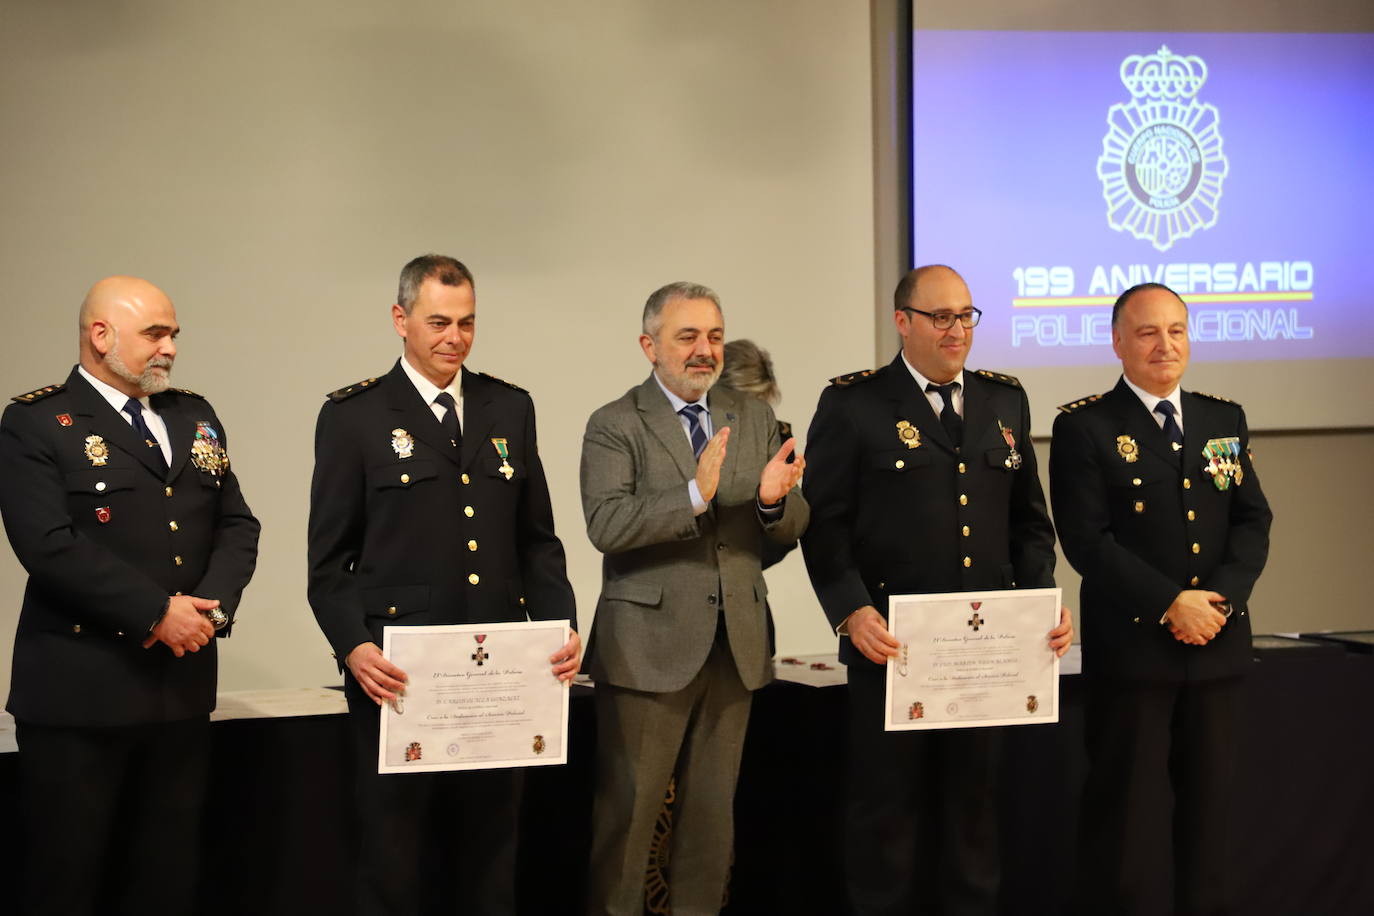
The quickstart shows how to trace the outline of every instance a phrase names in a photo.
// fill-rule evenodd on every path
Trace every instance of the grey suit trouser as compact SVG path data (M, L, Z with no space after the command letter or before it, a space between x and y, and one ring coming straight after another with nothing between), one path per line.
M645 899L645 879L652 837L670 779L677 776L669 860L669 902L674 916L718 913L721 907L733 849L733 802L752 694L742 685L722 627L702 669L684 689L667 693L649 693L598 682L594 691L597 716L597 768L588 914L612 916L642 916Z

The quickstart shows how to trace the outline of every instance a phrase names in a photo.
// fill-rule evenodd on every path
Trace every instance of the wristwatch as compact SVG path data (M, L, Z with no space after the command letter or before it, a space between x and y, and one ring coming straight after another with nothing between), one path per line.
M216 632L222 629L228 624L229 619L226 613L220 607L216 607L205 612L205 615L212 624Z

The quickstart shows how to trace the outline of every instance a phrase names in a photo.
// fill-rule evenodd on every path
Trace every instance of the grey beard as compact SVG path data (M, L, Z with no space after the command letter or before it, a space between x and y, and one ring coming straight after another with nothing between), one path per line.
M118 336L116 332L113 346L105 357L106 366L118 377L136 386L144 395L153 395L167 390L170 385L170 372L173 360L163 357L151 357L142 373L134 374L118 355ZM154 371L159 368L167 371L160 374Z
M697 380L688 371L689 366L684 366L682 373L674 373L655 362L656 367L665 381L670 380L680 386L693 395L693 400L698 400L708 392L719 379L722 368L718 363L709 377L703 380Z

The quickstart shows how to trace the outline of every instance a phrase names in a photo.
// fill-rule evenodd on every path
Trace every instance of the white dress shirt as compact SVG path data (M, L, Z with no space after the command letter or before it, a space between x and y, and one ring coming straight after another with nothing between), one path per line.
M442 424L447 408L435 402L435 398L442 392L446 391L454 398L455 410L459 423L460 433L463 427L463 401L461 385L461 369L454 377L449 385L441 390L410 365L407 359L403 356L400 361L401 367L431 411Z
M170 467L172 463L172 451L165 423L159 415L151 408L149 396L136 398L142 406L144 420L149 430L157 440L166 464ZM120 416L132 427L133 419L123 410L130 396L96 378L83 367L78 367L79 372L111 405Z
M1184 420L1181 402L1181 388L1176 385L1170 394L1163 398L1153 395L1137 386L1123 375L1123 379L1128 387L1133 391L1142 402L1158 426L1162 429L1165 421L1164 415L1156 412L1155 407L1162 401L1168 401L1174 406L1174 418L1181 433L1184 428Z
M935 383L925 377L914 367L907 360L903 352L902 361L917 383L921 391L932 406L937 417L942 413L944 406L944 399L938 391L928 391L927 386ZM951 400L954 411L962 418L963 413L964 391L964 373L962 369L952 381L957 386L951 394Z

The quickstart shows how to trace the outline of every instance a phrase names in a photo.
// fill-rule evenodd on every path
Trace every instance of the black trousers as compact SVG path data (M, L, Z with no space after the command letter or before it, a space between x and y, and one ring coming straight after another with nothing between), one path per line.
M1079 912L1099 916L1221 916L1232 912L1234 896L1226 869L1242 679L1235 678L1197 683L1134 683L1095 678L1089 682L1084 727L1090 767L1083 798L1079 864Z
M884 732L885 669L865 663L849 665L850 737L846 785L845 850L847 891L852 912L858 916L936 912L949 916L995 915L999 882L995 793L1002 729L980 728L917 732Z
M379 709L348 676L345 686L354 738L356 819L355 827L357 913L361 916L408 916L424 912L508 916L515 913L515 870L523 770L517 768L438 773L384 774L377 773ZM539 888L534 893L556 893L556 889Z
M26 914L189 914L199 911L196 898L202 845L201 821L208 771L210 742L208 716L185 721L120 727L75 728L16 723L21 785L22 845L26 851L22 905Z

